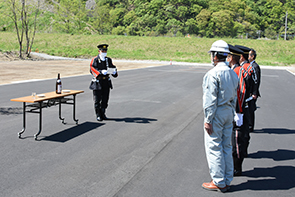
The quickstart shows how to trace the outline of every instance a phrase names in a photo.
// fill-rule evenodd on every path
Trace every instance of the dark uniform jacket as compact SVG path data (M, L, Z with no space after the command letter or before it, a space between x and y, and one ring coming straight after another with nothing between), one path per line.
M239 78L239 83L237 92L238 102L237 100L236 112L238 113L242 113L243 115L243 124L240 126L236 126L238 125L234 124L232 139L233 149L232 148L233 153L233 157L236 158L241 159L240 163L241 162L242 162L245 157L247 157L247 150L249 143L250 138L249 131L249 122L250 118L249 107L248 103L246 103L246 99L250 97L253 93L256 88L255 77L254 69L252 68L251 64L247 62L243 62L240 66L235 68L234 70L237 74ZM235 169L237 168L237 164L233 164L235 165Z
M242 113L246 105L245 100L250 97L257 88L256 89L256 84L253 79L254 72L250 64L251 63L245 63L241 65L243 66L236 67L234 70L237 74L239 78L239 83L237 95L238 99L236 112L241 113Z
M255 81L257 82L256 89L253 93L254 95L261 96L259 90L261 78L261 73L260 66L256 63L255 59L254 62L251 63L256 75L257 80Z
M112 64L112 59L108 57L106 57L106 61L101 61L101 60L98 55L91 60L90 67L90 73L96 78L99 83L96 84L98 85L97 89L99 89L104 88L101 86L105 86L105 84L108 84L109 88L113 88L112 87L111 79L109 78L109 74L105 75L102 74L102 70L107 70L109 66L109 68L116 68L116 66ZM116 74L112 75L112 76L116 78L118 75L118 71ZM107 83L106 83L106 79L109 82Z

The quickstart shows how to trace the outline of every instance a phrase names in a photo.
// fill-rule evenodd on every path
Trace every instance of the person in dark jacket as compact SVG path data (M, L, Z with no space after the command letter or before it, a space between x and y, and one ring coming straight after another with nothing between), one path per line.
M259 90L260 83L261 79L261 71L260 67L256 62L255 60L257 55L255 50L253 49L251 49L249 53L249 55L248 59L254 70L256 74L257 79L255 80L257 81L256 90L253 92L256 93L252 95L253 98L254 99L249 102L249 109L250 115L249 128L250 132L253 132L254 128L255 120L255 112L257 108L256 106L257 98L261 96Z
M248 154L248 148L250 140L249 127L249 121L250 117L249 110L249 100L252 96L256 86L255 78L255 73L251 65L248 61L248 57L250 48L244 46L238 45L234 46L238 48L243 51L240 60L240 65L234 69L239 78L239 85L237 93L238 100L237 101L235 121L233 131L232 141L233 147L234 172L234 176L240 176L242 173L242 164L244 160Z
M98 49L99 54L91 60L90 67L90 73L94 76L90 85L90 89L93 90L93 96L96 118L98 121L107 120L105 113L108 106L109 97L110 91L113 87L112 88L112 83L110 77L110 75L116 78L118 75L116 67L112 62L112 59L106 56L107 55L108 45L106 44L101 44L97 46L99 50Z

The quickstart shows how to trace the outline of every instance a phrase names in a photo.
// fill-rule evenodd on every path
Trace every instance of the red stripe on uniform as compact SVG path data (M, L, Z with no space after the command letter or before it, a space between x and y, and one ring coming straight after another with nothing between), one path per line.
M90 65L91 71L92 74L96 77L100 74L99 71L96 70L93 66L93 62L95 58L95 56L91 61Z

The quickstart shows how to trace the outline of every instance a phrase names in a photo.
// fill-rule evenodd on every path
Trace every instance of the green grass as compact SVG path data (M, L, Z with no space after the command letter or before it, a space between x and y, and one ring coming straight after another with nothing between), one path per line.
M208 53L208 51L213 42L220 38L209 39L211 38L200 38L194 37L190 38L180 37L145 37L102 35L81 35L55 34L37 33L34 42L32 50L51 55L82 58L90 58L98 54L96 46L101 43L105 43L109 44L109 48L108 55L114 59L147 60L175 61L184 62L207 63L211 62ZM285 66L295 64L294 50L295 48L295 41L271 40L236 39L224 38L225 41L233 45L237 44L246 46L253 48L257 51L257 62L261 65ZM18 45L16 33L4 32L0 32L0 51L18 51Z

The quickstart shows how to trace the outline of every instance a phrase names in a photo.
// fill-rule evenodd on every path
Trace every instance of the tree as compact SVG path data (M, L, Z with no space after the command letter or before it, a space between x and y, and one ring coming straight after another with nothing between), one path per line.
M88 0L42 0L44 6L42 5L43 12L38 15L37 25L40 32L60 32L72 34L77 33L121 34L157 36L160 35L181 35L189 33L209 37L219 36L222 37L234 37L247 34L253 38L257 38L258 32L260 36L272 36L276 31L278 35L284 24L285 13L288 12L288 34L295 34L295 0L96 0L92 0L90 5ZM5 6L0 1L0 30L11 30L12 23L7 23L6 17L2 17L6 7L10 6L10 17L14 20L17 25L15 28L21 30L27 25L30 29L34 27L32 19L37 12L36 8L26 3L26 8L22 13L22 2L27 2L24 0L3 0L6 2ZM21 40L22 36L20 32L19 37L19 43L26 42ZM23 38L26 39L26 32L24 28ZM11 10L17 11L17 15L13 15ZM35 2L38 0L26 0L29 2ZM24 22L30 17L29 23ZM22 25L20 18L24 20Z
M185 29L184 27L185 33L193 34L196 34L198 30L197 25L197 21L193 18L188 19L185 23Z
M209 24L209 21L211 16L211 12L209 10L205 9L204 9L196 16L197 26L199 30L199 34L202 36L205 36L206 34L207 29Z
M16 0L6 0L6 2L9 8L9 12L8 15L12 20L14 23L18 41L19 45L19 57L22 58L22 52L24 37L25 36L26 41L26 45L25 54L29 57L31 51L30 50L33 44L34 39L36 30L36 23L38 12L39 12L40 0L37 0L37 5L32 2L29 3L25 0L18 1Z
M110 22L113 27L122 26L123 26L124 16L126 12L125 8L116 8L111 10L110 9L109 15L110 13Z
M96 6L94 10L90 12L92 13L91 21L92 27L100 34L106 34L111 32L112 28L110 24L110 9L109 5L102 5L100 6Z
M295 1L293 0L286 0L286 4L285 4L283 9L285 13L286 11L288 12L287 23L287 34L293 35L293 39L295 39Z
M4 2L0 2L0 19L1 17L0 24L0 31L5 31L9 30L9 28L7 22L8 21L10 20L7 13L7 4Z
M168 32L172 33L174 37L175 36L177 35L175 34L179 33L177 32L181 30L181 22L175 19L170 19L167 24L166 27L168 30Z
M59 3L55 2L56 13L55 16L55 24L56 28L66 33L72 34L77 33L82 33L86 25L87 18L85 4L84 0L60 0Z

